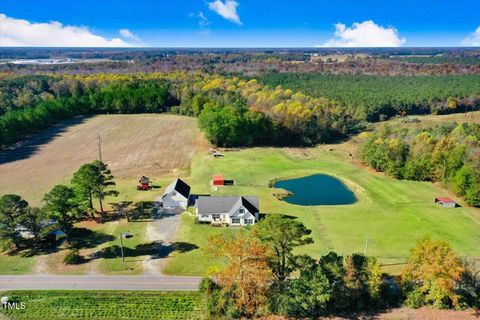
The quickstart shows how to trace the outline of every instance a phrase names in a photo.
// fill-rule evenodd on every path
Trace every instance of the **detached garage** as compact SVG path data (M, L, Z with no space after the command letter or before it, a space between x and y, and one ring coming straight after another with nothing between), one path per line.
M455 208L457 204L456 203L455 201L447 197L439 197L435 198L435 203L440 205L445 208Z

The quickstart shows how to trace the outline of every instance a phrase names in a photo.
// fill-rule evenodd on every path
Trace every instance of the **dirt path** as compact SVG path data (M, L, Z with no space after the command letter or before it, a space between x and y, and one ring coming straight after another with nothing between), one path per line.
M47 260L48 262L49 257L48 253L47 255L42 255L37 258L36 263L33 269L32 273L35 274L41 275L42 274L49 274Z
M143 262L144 274L155 275L161 275L164 267L167 261L171 246L180 224L180 216L181 212L165 212L159 205L158 198L157 203L153 210L153 222L148 223L146 230L146 241L161 244L161 248L155 257L153 256Z

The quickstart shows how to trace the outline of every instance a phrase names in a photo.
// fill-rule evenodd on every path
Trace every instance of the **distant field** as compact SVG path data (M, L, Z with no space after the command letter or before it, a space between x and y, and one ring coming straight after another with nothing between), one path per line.
M443 115L436 115L414 116L409 116L405 118L395 118L388 121L384 122L377 123L377 125L381 125L385 123L389 124L393 126L399 126L412 128L417 128L430 127L439 124L451 122L464 123L480 123L480 111L473 111L475 112L462 113ZM415 119L419 120L419 122L415 122L409 123L408 120Z
M127 319L132 320L137 319L141 320L154 319L174 320L195 319L202 319L202 302L200 293L140 291L15 291L11 292L3 292L1 296L8 296L11 301L25 302L25 310L0 310L0 320L4 315L8 319L50 320L89 319L101 319L110 320Z
M195 119L176 115L105 115L88 118L77 118L53 127L37 135L14 150L0 153L0 194L15 193L22 195L32 204L39 204L44 193L56 184L68 181L73 173L83 164L98 158L97 139L97 129L101 135L103 160L108 163L114 175L119 178L136 179L142 175L153 177L183 173L188 169L192 157L197 149L199 132Z

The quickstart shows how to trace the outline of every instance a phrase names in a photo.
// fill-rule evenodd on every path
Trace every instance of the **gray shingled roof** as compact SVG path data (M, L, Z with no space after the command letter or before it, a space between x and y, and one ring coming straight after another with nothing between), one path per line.
M241 202L244 207L252 214L259 212L259 201L258 197L252 196L240 197L242 196L200 196L197 200L196 205L199 214L206 213L228 213Z

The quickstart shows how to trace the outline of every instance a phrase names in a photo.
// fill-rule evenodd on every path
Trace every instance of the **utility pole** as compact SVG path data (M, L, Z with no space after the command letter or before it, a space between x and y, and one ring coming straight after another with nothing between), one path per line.
M102 159L101 141L100 133L98 129L97 130L97 139L98 145L99 161L102 162L103 162Z
M124 265L126 269L125 260L124 251L123 242L123 238L124 236L126 240L127 239L133 237L133 235L128 232L130 231L128 231L124 233L120 233L119 235L121 247L121 251L122 261L124 264Z
M367 256L369 242L371 241L371 234L369 234L366 239L365 246L365 248L364 255Z
M119 236L121 245L121 250L122 262L124 263L125 261L124 256L123 241L123 236L122 232Z

